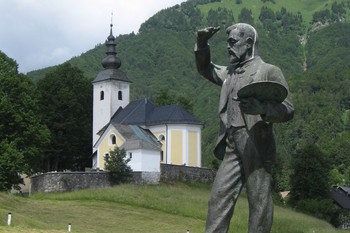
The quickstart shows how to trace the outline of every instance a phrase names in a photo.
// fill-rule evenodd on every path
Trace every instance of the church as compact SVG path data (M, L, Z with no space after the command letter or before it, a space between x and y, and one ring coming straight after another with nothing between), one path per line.
M107 55L102 61L103 70L97 74L96 78L92 81L93 89L93 145L92 168L104 170L104 159L116 146L125 149L130 162L128 163L133 171L150 172L159 172L161 163L165 164L180 165L195 167L201 167L201 135L202 123L184 109L178 105L172 105L157 107L152 102L147 99L143 99L135 100L130 102L130 86L131 82L123 71L119 69L121 65L121 60L117 57L115 39L112 32L113 25L111 23L110 34L106 41Z

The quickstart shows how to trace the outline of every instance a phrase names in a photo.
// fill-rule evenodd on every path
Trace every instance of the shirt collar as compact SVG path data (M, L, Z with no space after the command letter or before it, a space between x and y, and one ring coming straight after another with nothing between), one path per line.
M239 73L237 74L244 73L247 68L252 64L252 60L253 61L259 56L254 56L234 66L234 73Z

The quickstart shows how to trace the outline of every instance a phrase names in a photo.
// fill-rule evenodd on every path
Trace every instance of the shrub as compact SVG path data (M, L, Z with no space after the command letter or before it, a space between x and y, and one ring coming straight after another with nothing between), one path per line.
M341 224L341 220L340 218L342 215L344 211L342 209L338 209L335 205L331 199L303 199L305 200L301 200L296 203L296 210L325 220L329 222L334 226L337 227Z
M310 199L327 199L330 194L329 175L331 167L327 156L321 151L317 145L313 144L309 144L298 150L292 159L292 167L294 171L291 177L291 191L290 196L292 205L297 203L298 201Z
M128 181L128 180L132 175L132 171L131 166L127 165L130 160L126 158L126 153L125 149L121 149L117 147L113 150L111 150L109 156L105 156L105 169L109 171L111 176L112 181L116 183L122 183Z

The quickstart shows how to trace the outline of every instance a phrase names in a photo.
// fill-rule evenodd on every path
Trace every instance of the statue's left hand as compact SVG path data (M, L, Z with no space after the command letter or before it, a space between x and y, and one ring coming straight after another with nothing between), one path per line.
M205 47L207 44L209 39L220 30L220 29L219 25L218 27L209 27L202 29L198 30L196 33L197 41L197 45L200 47Z
M257 99L253 97L248 97L250 98L242 98L238 101L240 101L239 105L243 113L253 115L258 115L258 114L262 115L266 113L266 107L262 102Z

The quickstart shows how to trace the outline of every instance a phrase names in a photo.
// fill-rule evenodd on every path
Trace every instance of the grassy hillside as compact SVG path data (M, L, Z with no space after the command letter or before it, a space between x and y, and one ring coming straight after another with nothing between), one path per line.
M238 16L241 11L244 7L248 9L252 10L252 15L255 20L259 19L260 9L264 6L266 6L274 11L278 11L283 7L287 9L291 13L295 14L299 11L303 16L303 20L306 26L309 26L312 20L313 13L322 10L326 9L330 9L332 4L335 0L295 0L291 1L285 0L275 0L275 3L268 1L264 2L260 0L242 0L242 4L235 4L236 0L223 0L220 2L216 2L198 6L204 13L208 13L209 9L226 8L232 10L235 16Z
M287 157L287 164L295 150L306 143L318 143L323 150L325 141L332 143L349 128L341 118L350 108L350 95L344 87L348 86L349 74L348 58L350 53L349 34L350 24L346 22L349 18L350 4L348 0L337 1L345 10L336 20L330 16L335 12L331 9L336 0L277 0L273 1L251 0L242 0L242 4L236 4L237 0L224 0L217 2L206 0L191 0L159 12L146 21L141 27L139 33L118 36L116 41L118 55L122 61L121 68L132 82L131 89L131 99L147 98L152 99L162 89L168 89L171 96L183 96L193 101L193 113L204 125L202 133L202 166L210 166L213 158L212 151L216 141L219 121L217 111L220 88L202 79L196 70L193 51L196 29L210 25L217 24L223 28L233 21L237 21L243 7L251 11L259 36L259 53L264 60L281 68L290 87L296 111L293 121L286 124L275 125L276 130L277 150L279 157ZM84 71L86 78L94 78L102 68L101 61L105 56L105 45L99 45L80 56L72 58L68 62ZM213 62L223 65L228 63L225 30L221 30L210 41ZM309 31L314 13L327 9L331 12L326 21L331 25L317 31ZM42 79L49 68L28 73L33 80ZM300 43L299 36L307 31L306 45ZM259 17L263 6L267 7L264 19L260 20ZM343 167L350 167L350 161L346 160ZM304 72L304 63L307 64L307 72ZM282 15L282 6L287 10ZM344 169L339 168L340 173L344 174ZM341 164L333 164L335 168ZM334 147L334 152L340 149Z
M190 185L178 183L176 184L163 184L155 186L145 186L123 185L107 189L85 190L71 193L51 194L38 194L28 198L18 197L6 194L0 193L0 232L33 233L43 232L47 233L66 232L68 223L72 223L72 232L97 232L101 233L108 232L123 233L127 232L184 233L188 229L191 233L204 232L205 221L207 209L207 202L211 188L206 185ZM301 233L305 232L330 233L338 231L325 222L296 212L292 210L276 206L272 233ZM229 232L242 233L247 232L248 210L247 199L243 197L238 200L233 222ZM12 213L12 223L10 227L4 226L8 211Z

